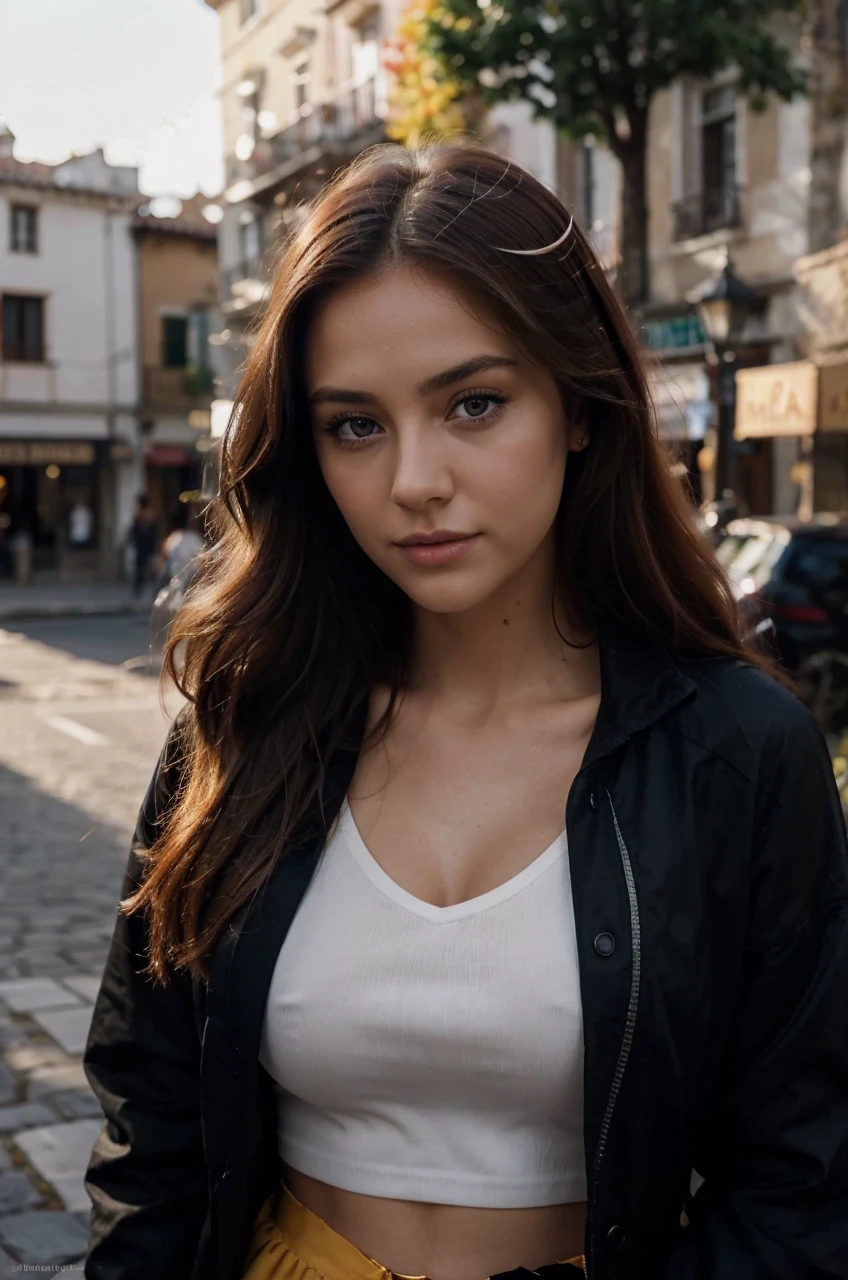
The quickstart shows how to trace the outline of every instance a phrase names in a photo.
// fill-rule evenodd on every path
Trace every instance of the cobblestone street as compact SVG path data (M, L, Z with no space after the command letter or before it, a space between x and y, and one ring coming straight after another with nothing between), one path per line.
M0 636L0 1055L0 1278L81 1274L87 1238L88 1200L81 1178L100 1125L100 1109L85 1080L80 1059L113 926L132 828L169 722L179 705L176 696L160 707L157 682L140 659L147 637L143 618L109 617L6 624Z

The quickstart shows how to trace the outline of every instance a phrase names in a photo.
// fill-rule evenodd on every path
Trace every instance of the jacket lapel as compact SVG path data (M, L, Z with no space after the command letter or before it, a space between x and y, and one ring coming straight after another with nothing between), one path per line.
M326 836L322 835L286 853L275 868L263 889L231 920L215 951L207 994L207 1029L203 1045L211 1034L216 1042L215 1054L223 1054L228 1061L209 1063L210 1090L204 1100L213 1108L211 1114L219 1114L218 1107L233 1113L233 1097L211 1097L211 1082L220 1081L229 1091L234 1086L251 1094L257 1065L268 989L283 942L315 870ZM322 824L326 833L339 811L355 769L368 704L363 705L357 716L355 746L338 750L328 764L322 796Z
M671 710L696 691L697 686L664 650L644 641L637 640L613 623L603 622L599 628L599 644L601 675L601 699L598 717L582 766L585 770L614 751L634 735L660 720Z

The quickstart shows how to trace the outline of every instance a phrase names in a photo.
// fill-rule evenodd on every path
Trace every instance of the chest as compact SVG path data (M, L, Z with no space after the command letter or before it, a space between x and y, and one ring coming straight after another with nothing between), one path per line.
M588 745L597 712L596 698L538 711L534 716L485 728L433 718L400 720L381 745L360 755L348 793L349 805L363 842L386 874L407 892L434 906L449 907L491 891L516 875L537 858L564 831L566 800Z
M578 964L567 854L560 843L503 890L448 909L427 907L360 862L346 824L328 846L281 949L270 986L264 1021L263 1064L290 1093L320 1107L378 1100L443 1106L446 1097L463 1106L505 1105L506 1094L538 1086L558 1113L566 1077L569 1097L578 1084L582 1050Z

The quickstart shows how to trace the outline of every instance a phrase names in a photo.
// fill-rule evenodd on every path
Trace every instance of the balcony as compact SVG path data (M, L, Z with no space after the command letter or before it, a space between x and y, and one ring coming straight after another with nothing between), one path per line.
M171 409L179 412L210 403L214 392L214 372L206 366L189 365L185 367L146 366L143 371L142 385L144 404L153 409Z
M256 256L223 269L221 273L221 294L223 311L227 314L255 307L264 300L269 286L270 259L263 256Z
M682 241L714 233L720 231L737 229L743 226L742 188L734 183L712 188L672 204L674 241Z
M258 141L251 159L243 162L232 157L228 163L228 178L231 184L227 194L231 204L274 192L293 176L301 174L304 169L332 160L345 160L384 137L384 122L378 111L377 77L371 77L360 84L351 84L331 102L305 104L294 113L273 136Z

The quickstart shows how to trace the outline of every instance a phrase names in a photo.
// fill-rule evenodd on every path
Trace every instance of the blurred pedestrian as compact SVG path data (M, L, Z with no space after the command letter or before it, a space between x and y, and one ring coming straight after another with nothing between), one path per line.
M83 498L78 497L75 501L68 518L68 534L69 542L72 547L80 549L88 546L92 538L95 520L93 511Z
M203 538L197 527L197 518L188 504L180 504L172 514L169 523L169 531L160 550L156 566L157 572L156 593L176 576L182 575L184 587L188 585L185 571L195 563L204 546Z
M624 1280L807 1280L848 1274L848 846L830 758L812 717L747 644L724 578L658 442L639 343L590 242L552 191L509 159L467 144L410 152L399 146L372 148L323 189L288 243L237 394L237 429L226 438L206 582L176 615L165 663L185 644L179 684L185 698L142 806L85 1054L86 1074L107 1116L85 1177L92 1204L87 1280L378 1280L401 1276Z
M144 586L149 580L158 541L158 528L155 514L146 494L140 494L136 500L134 515L128 534L127 540L131 550L133 573L132 584L133 596L139 597Z

